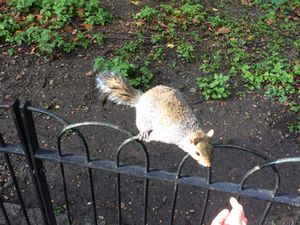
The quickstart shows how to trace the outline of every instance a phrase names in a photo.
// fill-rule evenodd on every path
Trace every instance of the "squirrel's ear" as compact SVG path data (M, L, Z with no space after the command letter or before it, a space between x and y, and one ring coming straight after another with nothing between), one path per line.
M214 135L214 130L212 128L206 135L210 138Z

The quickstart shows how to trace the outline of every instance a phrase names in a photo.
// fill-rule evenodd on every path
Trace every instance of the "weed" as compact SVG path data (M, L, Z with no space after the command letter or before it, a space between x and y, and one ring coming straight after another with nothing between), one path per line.
M20 45L24 44L33 46L31 50L37 49L42 54L50 55L54 53L58 50L62 50L68 52L74 50L77 46L81 46L85 48L89 47L93 40L102 46L104 38L103 35L97 34L91 35L91 31L94 25L103 25L110 21L111 17L101 6L101 3L97 0L86 1L64 0L53 1L49 0L38 1L34 0L27 1L21 0L14 0L6 3L5 7L8 8L7 12L0 14L0 40L4 40L6 43ZM74 23L79 23L74 27Z
M245 85L249 90L253 90L261 88L263 81L264 83L263 77L262 77L257 74L250 71L250 66L246 64L244 65L243 65L241 69L242 71L242 76L246 81Z
M199 4L192 1L188 1L188 2L180 4L176 4L172 3L168 4L162 4L154 8L146 6L141 11L134 15L134 19L139 20L135 22L139 28L145 33L151 33L151 43L155 45L162 42L168 43L172 42L177 46L176 51L179 56L183 61L187 62L191 62L194 57L194 46L183 41L184 37L182 36L191 37L188 33L182 31L186 31L192 26L198 26L202 24L205 20L207 14L204 10L203 6ZM194 33L193 38L198 41L202 39Z
M300 109L300 104L294 101L292 101L289 103L290 111L293 112L298 112Z
M53 207L54 211L55 216L56 215L60 215L64 213L66 211L65 206L55 206Z
M288 131L291 133L299 133L300 135L300 118L298 118L298 121L294 124L288 125Z
M104 45L105 43L105 39L104 34L99 32L99 33L94 34L92 37L93 40L100 46Z
M145 6L147 7L145 7L138 13L134 16L134 19L144 19L148 21L149 21L157 14L157 10L151 7Z
M230 77L222 74L214 74L213 76L207 77L198 77L196 78L197 82L202 94L206 100L212 99L216 100L218 99L222 99L226 98L230 96L229 86L228 82Z
M10 48L7 50L7 54L10 56L13 56L15 53L15 49L14 48Z
M185 61L187 62L191 62L195 57L194 52L195 52L194 47L193 45L183 42L184 43L179 44L176 49L176 51L179 57Z
M136 53L136 52L138 48L141 43L138 41L132 41L125 43L118 51L118 55L119 53L120 57L125 58L125 59L129 57L130 54Z
M100 58L96 58L94 63L93 70L95 71L99 70L103 71L104 70L115 71L119 73L123 77L128 79L129 83L130 84L136 87L148 87L153 77L153 75L150 70L146 67L145 66L140 69L142 76L136 76L137 66L127 61L123 60L119 57L116 57L110 60L106 60L102 57L98 57Z
M161 61L163 59L164 49L165 48L160 47L156 49L153 49L148 55L145 61L145 64L148 65L149 65L151 61Z

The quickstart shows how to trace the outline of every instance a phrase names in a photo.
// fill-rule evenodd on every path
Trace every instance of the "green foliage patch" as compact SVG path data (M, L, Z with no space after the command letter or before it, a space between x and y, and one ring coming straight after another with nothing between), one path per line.
M52 55L55 51L60 50L67 52L74 50L77 46L88 47L94 42L101 45L104 43L104 36L100 33L93 34L92 29L94 25L104 25L111 20L110 14L102 8L101 1L95 0L86 1L82 0L59 0L55 1L49 0L43 0L39 1L33 0L26 1L22 0L12 0L7 2L5 6L8 11L0 14L0 40L12 45L27 45L32 46L32 51L37 50L40 54Z
M213 76L205 77L197 77L197 83L200 89L202 94L206 100L211 100L209 99L215 100L224 99L229 97L230 95L230 89L229 91L230 86L228 82L230 77L222 74L214 74Z
M207 14L204 10L203 6L196 1L185 1L175 4L176 3L161 4L156 7L145 6L142 10L133 16L136 21L137 27L143 36L150 33L152 43L154 48L159 45L165 44L171 49L175 49L178 56L181 59L185 62L192 62L195 57L194 53L195 49L194 42L200 39L196 32L190 33L190 29L197 27L204 23Z
M145 66L141 67L140 69L135 65L127 61L122 59L119 57L113 57L115 58L109 60L102 58L104 57L99 57L95 59L93 70L95 71L99 70L104 71L102 70L114 71L118 72L121 76L127 79L128 79L129 84L135 87L139 87L143 88L148 87L153 77L153 75L151 71ZM135 75L138 73L140 75Z

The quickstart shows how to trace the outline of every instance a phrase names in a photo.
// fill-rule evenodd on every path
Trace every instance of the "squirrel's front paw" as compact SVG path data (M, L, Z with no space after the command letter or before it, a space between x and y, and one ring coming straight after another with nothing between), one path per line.
M149 142L149 137L150 131L143 131L145 132L140 132L138 135L139 140Z

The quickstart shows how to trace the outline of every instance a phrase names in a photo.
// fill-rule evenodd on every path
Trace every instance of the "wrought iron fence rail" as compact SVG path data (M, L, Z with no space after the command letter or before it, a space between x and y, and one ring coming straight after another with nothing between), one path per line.
M8 144L4 147L0 147L0 152L12 154L23 155L25 155L23 149L21 145L12 144Z
M67 164L86 169L89 181L87 186L90 190L91 208L93 211L93 224L97 225L97 213L95 200L94 183L92 173L95 170L111 172L117 176L117 194L118 224L122 225L121 188L121 175L125 174L144 179L144 206L143 225L148 224L147 220L148 202L149 195L148 191L149 185L149 180L158 180L172 183L174 188L172 202L169 224L173 225L174 219L179 185L192 186L202 188L205 195L202 206L201 217L198 224L203 224L206 210L208 205L208 201L211 191L219 191L232 194L241 197L241 196L263 200L266 204L265 208L258 224L263 225L273 203L280 203L290 206L300 207L300 195L279 192L281 183L280 175L277 166L281 164L290 163L300 163L300 157L293 157L272 161L260 151L240 146L218 144L214 145L214 150L218 151L221 149L231 149L237 151L241 151L256 157L264 162L262 164L251 169L242 177L240 183L232 183L224 181L212 182L212 171L209 167L203 170L207 172L206 176L191 176L185 175L182 171L184 165L189 157L189 155L185 155L179 164L176 172L171 172L153 169L150 168L150 159L148 151L143 143L138 141L137 137L122 129L115 125L102 122L87 122L72 124L60 116L42 109L31 107L29 102L22 104L17 100L9 105L0 105L0 109L9 110L12 116L18 135L21 144L9 144L5 143L0 133L0 153L3 154L13 181L27 225L31 225L27 213L21 192L10 159L10 155L14 154L23 156L27 163L31 178L39 204L45 225L57 225L44 167L44 161L52 162L59 166L61 177L63 184L63 190L68 220L68 224L72 225L72 218L69 207L68 192L65 175L65 170L64 166ZM78 129L84 126L92 126L109 127L130 137L117 148L115 161L90 158L90 152L87 141ZM43 149L39 147L34 121L32 113L37 113L49 116L62 124L63 128L57 139L57 149ZM137 142L140 146L144 154L144 166L132 165L122 163L120 159L121 152L124 153L125 146L132 142ZM251 187L247 184L248 178L267 167L272 170L275 182L272 190L256 187ZM64 134L69 131L74 132L79 139L82 146L83 154L67 154L62 152L61 145L61 140ZM0 195L0 207L7 225L11 225ZM298 212L291 224L294 225L298 224L300 217L300 213Z
M145 168L140 166L122 164L118 167L114 161L104 160L92 160L89 162L86 161L86 157L82 155L68 154L59 157L55 150L39 149L35 155L37 159L49 161L54 161L58 163L67 164L84 168L88 168L102 170L104 171L122 174L132 175L136 177L159 180L185 185L203 188L216 191L220 191L238 195L246 197L250 197L275 203L282 203L291 206L300 207L300 196L283 193L279 193L274 198L274 191L266 189L253 187L247 187L240 191L240 185L235 183L225 182L215 182L208 184L206 178L197 176L184 176L180 178L176 178L176 173L167 172L162 170L150 169L149 172L145 172ZM0 152L7 153L24 154L21 145L8 145L5 147L1 147Z

